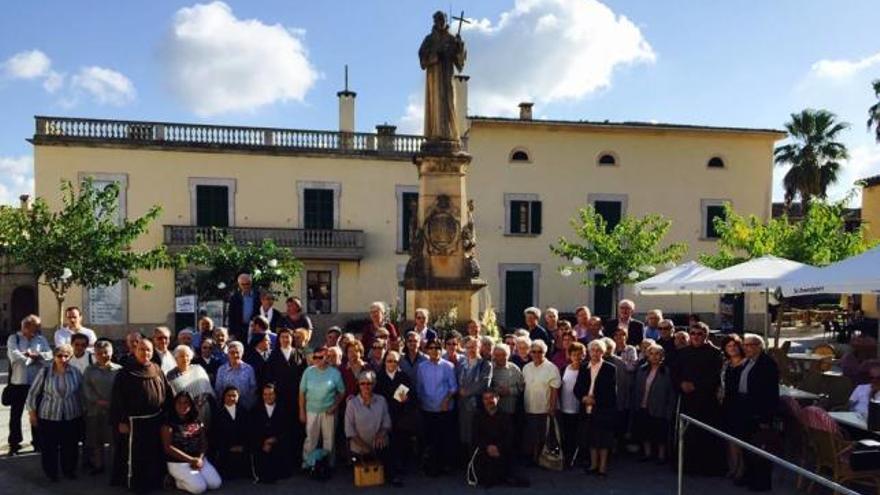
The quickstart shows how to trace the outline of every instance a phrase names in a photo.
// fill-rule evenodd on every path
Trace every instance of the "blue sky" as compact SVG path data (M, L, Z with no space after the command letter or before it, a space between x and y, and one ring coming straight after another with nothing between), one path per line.
M383 121L399 125L402 132L418 132L422 76L415 53L435 9L462 11L475 22L463 31L470 50L466 72L471 75L471 114L512 115L519 100L534 99L538 118L631 120L780 128L791 113L806 107L828 108L853 126L844 136L853 156L833 194L841 195L855 179L880 173L880 149L864 126L871 99L870 80L880 78L880 43L876 36L877 1L830 2L797 0L718 2L692 1L498 0L425 2L409 0L294 1L258 0L197 3L193 1L121 2L82 0L7 3L0 18L0 202L9 202L32 188L30 137L35 114L329 129L337 127L336 91L341 89L343 64L351 66L351 88L357 92L357 129L368 132Z

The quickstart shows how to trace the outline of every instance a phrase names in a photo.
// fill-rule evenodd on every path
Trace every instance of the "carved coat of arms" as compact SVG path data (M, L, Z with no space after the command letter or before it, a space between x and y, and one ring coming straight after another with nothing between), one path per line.
M461 227L459 217L460 213L458 209L452 205L450 197L446 195L439 195L427 213L424 223L425 238L429 254L436 255L451 255L456 251L460 243Z

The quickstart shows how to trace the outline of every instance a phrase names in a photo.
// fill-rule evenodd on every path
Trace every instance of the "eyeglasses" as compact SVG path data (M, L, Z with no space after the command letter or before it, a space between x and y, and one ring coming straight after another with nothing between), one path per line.
M55 357L63 359L70 359L72 355L68 354L56 354Z
M544 354L544 351L540 350L531 350L530 353L533 354Z
M388 363L399 363L399 361L395 359L389 359L384 362Z
M312 357L314 358L312 359L319 360L323 360L325 357L325 355L316 355Z
M438 346L430 346L426 348L428 349L426 350L430 351L434 350L435 351L439 351L441 348Z
M360 381L359 386L370 386L373 384L370 382L361 382Z

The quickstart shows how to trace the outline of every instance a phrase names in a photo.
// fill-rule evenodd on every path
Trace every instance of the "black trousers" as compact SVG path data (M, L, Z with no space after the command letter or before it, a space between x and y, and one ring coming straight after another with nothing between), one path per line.
M582 427L581 423L584 421L581 415L577 413L571 414L559 412L558 417L561 430L562 442L562 447L564 455L565 466L570 466L577 448L582 446L581 438L582 436L580 431ZM583 454L587 453L584 449L578 453L580 460L584 459Z
M30 386L26 384L9 384L7 386L11 401L10 410L8 442L10 446L20 446L23 440L23 434L21 426L21 420L24 412L26 401ZM32 442L35 447L39 446L37 434L37 428L31 428L33 441Z
M73 420L61 421L38 420L41 431L41 462L44 473L50 478L57 479L59 474L59 460L62 474L69 477L75 475L78 457L78 442L83 426L81 417Z
M440 412L431 412L423 411L423 423L425 435L425 445L427 452L427 458L426 473L437 475L440 471L454 467L455 457L455 444L457 440L457 433L456 415L454 411Z
M773 464L768 460L744 450L743 454L744 470L744 479L749 489L755 491L767 491L771 489L772 483L772 470ZM750 420L745 420L744 438L740 439L751 443L755 443L755 436L762 430L756 421Z

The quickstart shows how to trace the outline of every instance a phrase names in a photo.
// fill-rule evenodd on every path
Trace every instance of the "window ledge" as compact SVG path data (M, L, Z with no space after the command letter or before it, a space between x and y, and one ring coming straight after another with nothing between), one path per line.
M719 240L721 238L719 237L712 237L700 236L698 239L699 241L714 242Z
M504 236L507 237L518 237L535 238L540 236L542 234L521 233L505 233Z

